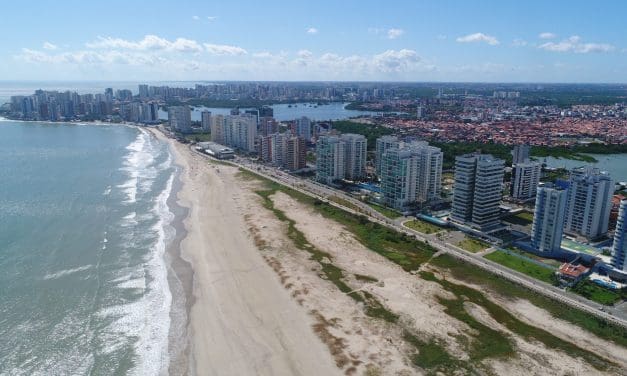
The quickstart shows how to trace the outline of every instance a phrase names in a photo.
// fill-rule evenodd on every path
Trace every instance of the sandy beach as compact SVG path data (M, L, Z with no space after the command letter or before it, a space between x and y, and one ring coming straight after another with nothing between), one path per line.
M373 297L400 318L397 323L392 323L367 315L363 303L354 300L325 277L321 265L289 237L286 223L262 205L262 199L255 191L263 186L259 181L241 176L237 168L212 161L190 150L189 146L165 138L160 132L154 131L157 136L169 142L176 161L181 168L178 204L189 211L184 222L185 235L180 244L180 255L193 268L193 284L189 299L189 356L185 356L188 366L179 368L182 374L205 375L418 375L430 373L412 362L415 349L408 345L405 334L408 330L425 338L432 338L445 345L446 351L462 361L472 361L467 351L468 340L472 340L474 329L447 314L439 299L455 298L437 283L419 278L365 247L344 227L280 191L269 197L275 207L294 223L295 228L303 234L310 246L326 253L333 264L341 269L350 288ZM467 302L463 307L474 319L512 339L517 350L516 355L506 359L484 359L479 366L495 374L611 374L618 369L627 369L627 354L623 348L551 317L549 313L524 301L512 301L485 291L489 297L531 325L548 330L558 337L612 361L616 367L603 372L580 358L571 356L514 333L497 321L480 306Z
M181 241L181 254L192 266L194 274L193 297L189 320L189 329L191 345L190 370L193 375L331 375L340 373L327 349L311 330L313 319L285 290L272 270L263 259L252 239L242 216L242 192L236 181L236 168L210 164L203 158L192 153L186 145L171 142L177 162L182 168L181 176L182 186L178 194L179 204L189 209L189 214L184 223L188 235Z

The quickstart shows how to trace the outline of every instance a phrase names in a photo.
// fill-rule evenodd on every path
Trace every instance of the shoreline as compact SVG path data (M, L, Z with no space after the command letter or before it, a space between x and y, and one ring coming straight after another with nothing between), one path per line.
M169 361L167 365L167 371L169 375L188 375L192 374L190 370L191 349L189 328L190 324L190 310L194 303L193 288L194 272L190 262L183 257L181 244L188 234L184 221L189 217L190 209L179 204L178 194L183 188L182 174L184 173L184 168L179 162L172 145L161 131L152 127L145 127L152 136L165 143L171 156L175 169L172 189L167 199L167 205L174 217L169 225L175 230L174 237L168 242L164 256L167 269L167 279L172 299L169 315L171 323L168 333L168 351ZM124 124L129 127L138 125Z

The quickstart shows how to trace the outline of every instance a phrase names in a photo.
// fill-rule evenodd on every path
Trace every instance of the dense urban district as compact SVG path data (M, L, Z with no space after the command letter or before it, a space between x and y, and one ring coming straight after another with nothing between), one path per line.
M372 217L421 236L423 240L469 254L474 259L504 266L505 273L516 272L558 291L584 297L577 302L627 324L627 235L627 176L615 176L583 163L596 161L591 154L627 154L627 87L618 85L302 83L235 83L196 84L193 88L139 85L138 91L106 89L104 93L89 94L37 90L32 96L14 96L2 106L0 115L11 119L41 121L98 121L156 126L183 143L192 143L196 151L234 162L294 185L307 184L312 191L324 187L327 199L344 208ZM346 103L345 108L369 114L348 119L316 119L300 116L282 122L275 119L273 105L322 107L332 102ZM567 170L548 167L541 159L550 155L582 161L582 166ZM212 113L208 108L229 108L228 113Z

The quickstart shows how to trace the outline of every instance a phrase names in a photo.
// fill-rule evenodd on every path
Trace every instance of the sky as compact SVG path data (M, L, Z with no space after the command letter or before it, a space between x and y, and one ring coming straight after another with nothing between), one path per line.
M54 1L32 0L27 2L12 1L3 3L1 21L0 80L153 81L200 80L317 81L387 81L627 83L627 1L488 1L351 0L283 1L194 1L188 0L166 1Z

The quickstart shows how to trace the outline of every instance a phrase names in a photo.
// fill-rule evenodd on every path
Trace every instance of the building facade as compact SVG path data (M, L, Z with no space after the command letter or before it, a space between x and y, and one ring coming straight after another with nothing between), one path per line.
M524 201L529 200L535 197L538 184L539 184L541 173L541 164L538 162L532 162L527 159L526 161L517 163L513 165L510 189L510 193L511 197L517 200Z
M549 253L560 251L563 232L566 203L567 195L567 191L559 189L551 184L542 184L537 190L534 216L531 235L531 244L537 251Z
M345 179L356 181L363 180L366 176L366 164L367 142L365 136L356 134L342 134L340 137L341 141L345 144L344 148L345 154Z
M569 185L566 211L565 232L572 235L585 237L589 240L594 240L606 234L608 230L609 217L611 208L611 200L614 188L614 184L609 174L598 169L589 167L579 167L571 170L569 181Z
M191 133L191 112L189 106L170 106L168 109L168 119L170 127L173 131L177 131L183 133Z
M201 127L204 133L205 132L211 132L211 112L209 111L202 111L201 114Z
M620 204L619 210L612 249L612 266L620 271L627 272L627 200L622 200Z
M336 135L324 135L319 137L316 143L316 180L325 184L331 184L338 180L344 179L345 175L345 159L345 143L341 141L340 137Z
M474 154L468 154L456 157L454 191L451 215L451 219L456 222L465 224L483 231L495 227L499 224L499 206L502 195L502 187L504 172L504 161L490 155Z

